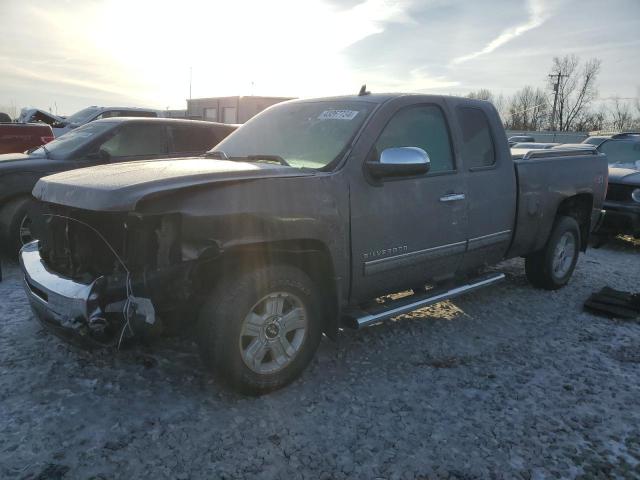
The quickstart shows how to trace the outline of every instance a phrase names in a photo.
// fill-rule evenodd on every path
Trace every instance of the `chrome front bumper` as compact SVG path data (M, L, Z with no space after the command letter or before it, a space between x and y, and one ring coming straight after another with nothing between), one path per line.
M105 344L99 341L90 327L90 321L102 315L101 308L99 302L101 296L99 291L104 284L103 276L90 283L84 283L64 277L48 269L41 257L38 247L38 242L34 241L24 246L19 255L21 269L23 273L23 285L32 309L36 317L42 324L67 340L87 346L101 346Z

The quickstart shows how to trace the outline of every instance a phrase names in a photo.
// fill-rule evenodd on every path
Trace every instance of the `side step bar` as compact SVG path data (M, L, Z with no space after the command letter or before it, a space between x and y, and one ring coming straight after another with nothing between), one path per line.
M397 300L384 303L365 310L359 309L352 310L346 314L346 325L355 328L362 328L421 308L471 292L478 289L492 285L504 280L505 276L503 273L491 273L477 278L470 282L448 289L434 289L420 294L416 294Z

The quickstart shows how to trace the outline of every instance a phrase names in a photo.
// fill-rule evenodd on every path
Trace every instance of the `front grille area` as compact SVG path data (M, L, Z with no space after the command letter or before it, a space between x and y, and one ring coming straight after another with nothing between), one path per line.
M158 230L162 222L160 217L153 217L145 219L135 216L118 213L92 212L55 208L50 208L50 214L42 218L42 231L39 235L41 255L49 268L70 278L87 280L100 276L125 272L118 255L129 271L137 272L156 267L158 247Z
M615 184L609 183L607 193L606 200L624 202L632 201L631 194L635 187L629 185L625 185Z

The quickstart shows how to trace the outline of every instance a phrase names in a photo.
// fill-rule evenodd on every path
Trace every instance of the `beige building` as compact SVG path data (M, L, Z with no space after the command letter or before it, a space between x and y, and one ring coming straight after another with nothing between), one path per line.
M230 97L218 97L191 99L187 100L187 118L205 120L231 124L244 123L252 117L266 108L277 103L293 99L289 97L234 96Z

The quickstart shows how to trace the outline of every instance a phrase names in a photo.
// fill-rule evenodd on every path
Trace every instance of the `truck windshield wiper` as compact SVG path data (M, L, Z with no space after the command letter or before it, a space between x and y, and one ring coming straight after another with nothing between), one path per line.
M229 158L225 152L220 150L215 150L217 151L208 151L203 154L203 156L207 158L211 158L223 160L228 160Z
M262 154L256 154L252 155L236 157L231 157L228 159L232 160L258 162L264 161L265 162L275 162L285 166L291 166L285 159L280 156L276 155Z
M224 151L218 150L216 151L210 151L206 152L203 156L207 158L211 158L223 160L241 161L260 162L262 161L267 162L275 162L285 166L291 166L285 159L280 156L276 155L264 154L256 154L245 156L239 156L229 157Z
M43 144L41 147L45 153L45 158L49 158L49 152L45 145Z

